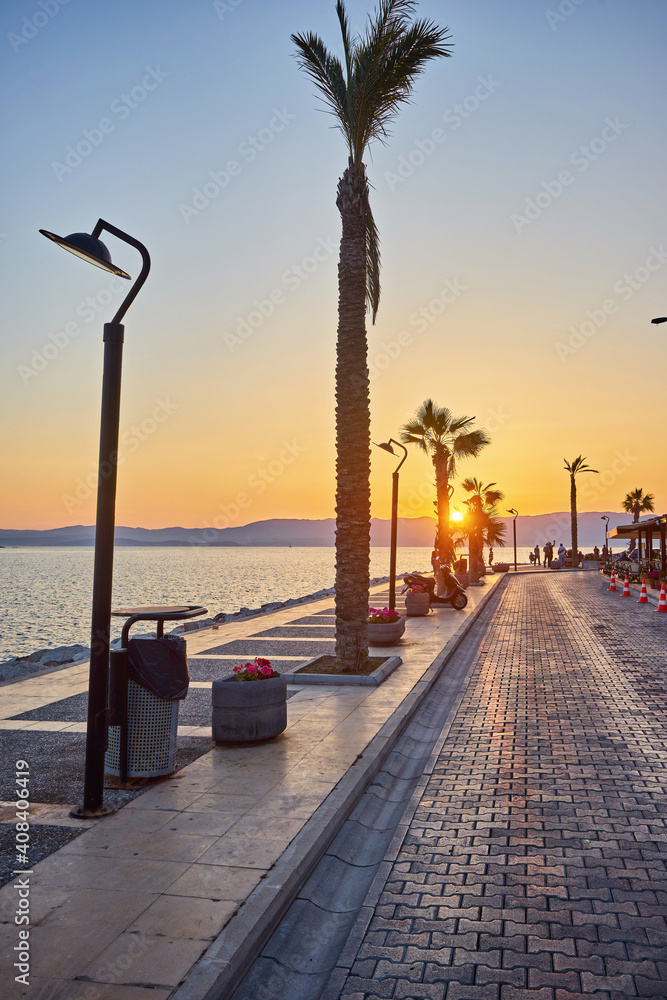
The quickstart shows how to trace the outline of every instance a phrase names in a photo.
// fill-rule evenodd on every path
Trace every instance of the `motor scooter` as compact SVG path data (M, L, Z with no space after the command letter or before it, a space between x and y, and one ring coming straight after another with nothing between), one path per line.
M435 596L435 579L415 573L404 575L404 582L405 586L420 585L428 587L430 606L438 606L449 605L458 610L465 608L468 602L467 596L461 584L446 566L440 566L447 592L445 596Z

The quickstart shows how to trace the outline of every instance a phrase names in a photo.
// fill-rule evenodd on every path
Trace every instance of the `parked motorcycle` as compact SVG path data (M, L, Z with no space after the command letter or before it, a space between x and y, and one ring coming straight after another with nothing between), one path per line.
M458 610L465 608L468 602L467 596L460 583L447 567L443 566L441 568L447 592L445 596L435 596L435 579L415 573L404 575L404 581L405 587L417 585L427 586L431 606L438 606L449 605Z

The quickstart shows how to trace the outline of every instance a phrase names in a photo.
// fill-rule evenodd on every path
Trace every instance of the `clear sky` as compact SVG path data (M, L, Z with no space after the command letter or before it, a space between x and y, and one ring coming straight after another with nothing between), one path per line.
M269 517L327 517L333 515L336 264L340 228L335 185L346 164L344 144L294 59L290 33L314 29L337 52L339 35L333 0L141 0L5 0L0 9L3 204L0 214L3 481L0 527L43 528L94 521L94 472L97 460L103 325L120 301L119 282L57 248L37 233L90 231L100 216L146 243L153 259L152 273L126 318L117 523L149 527L241 524ZM368 166L383 255L383 292L377 324L369 328L373 441L397 437L401 426L428 396L486 427L494 443L460 471L501 485L508 505L528 514L569 508L569 484L562 462L583 453L602 475L581 477L581 510L617 510L625 493L638 486L655 493L658 512L667 509L665 451L667 328L649 320L667 313L666 137L667 133L667 4L658 0L422 0L419 13L451 28L455 55L427 67L387 146L375 145ZM432 467L414 450L401 471L401 515L432 514ZM392 458L373 449L373 515L389 516ZM113 259L134 277L140 267L137 252L108 236ZM354 26L361 29L371 2L349 1Z

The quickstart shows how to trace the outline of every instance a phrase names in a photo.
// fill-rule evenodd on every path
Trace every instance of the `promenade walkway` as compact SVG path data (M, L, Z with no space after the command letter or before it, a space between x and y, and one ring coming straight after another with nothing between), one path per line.
M29 862L30 969L29 986L11 981L19 930L14 921L19 896L14 877L0 889L0 959L6 995L41 1000L164 1000L178 988L200 998L222 977L234 982L239 969L279 918L285 904L329 842L378 768L417 704L429 688L479 602L501 581L497 578L487 587L472 590L466 612L445 608L425 618L410 619L399 650L389 646L387 653L400 652L404 664L380 686L289 685L287 733L273 741L256 747L214 747L210 733L212 679L230 672L233 664L257 655L268 656L280 670L289 670L310 657L333 649L332 598L321 600L187 635L192 688L180 715L181 770L142 789L105 791L105 798L125 805L115 815L97 822L71 820L66 812L80 798L85 731L86 669L81 665L3 685L0 717L2 797L0 823L7 861L14 861L15 760L29 763L31 800ZM371 588L371 604L386 604L387 586Z
M163 779L38 863L31 878L30 986L11 983L17 894L11 882L0 889L1 972L10 997L46 1000L214 1000L272 1000L411 1000L623 1000L641 995L667 999L667 749L667 615L608 592L598 574L533 572L499 577L468 591L471 603L464 614L442 609L424 619L411 619L399 651L404 664L378 688L292 687L286 735L259 748L209 748L173 778ZM331 599L190 637L189 652L203 697L222 662L268 652L266 644L279 644L286 667L331 636ZM13 751L57 736L62 748L83 734L38 729L50 718L56 728L79 709L52 677L51 700L11 684L12 702L1 725ZM203 717L192 715L199 731L188 738L205 741ZM311 921L306 935L293 914L296 907ZM330 867L314 889L320 863Z
M607 593L596 574L521 575L506 589L479 651L462 704L447 722L444 741L410 808L405 834L387 862L385 878L366 902L371 920L346 965L341 962L326 996L357 1000L394 997L433 1000L617 1000L638 996L667 998L667 615Z

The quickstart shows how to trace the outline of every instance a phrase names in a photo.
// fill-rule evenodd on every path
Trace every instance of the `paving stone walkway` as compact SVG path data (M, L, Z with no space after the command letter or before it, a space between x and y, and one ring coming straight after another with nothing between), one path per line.
M447 1000L618 1000L639 996L667 998L667 615L607 592L596 573L518 576L506 590L480 651L469 685L391 869L340 995L345 1000L388 998Z

